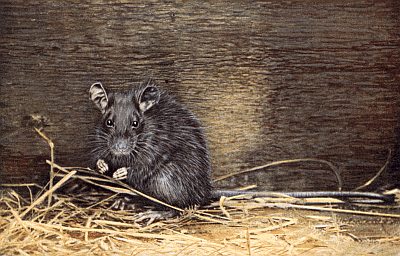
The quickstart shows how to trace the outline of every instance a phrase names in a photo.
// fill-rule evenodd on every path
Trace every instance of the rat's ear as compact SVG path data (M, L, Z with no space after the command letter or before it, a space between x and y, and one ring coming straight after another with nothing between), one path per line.
M107 94L104 88L100 82L95 82L97 83L92 84L90 88L89 93L90 98L96 106L99 110L100 109L103 114L105 113L105 109L108 103L108 99Z
M160 92L156 85L152 80L148 80L145 84L141 89L141 91L139 99L139 108L141 111L143 113L151 108L156 104L159 102L160 94Z

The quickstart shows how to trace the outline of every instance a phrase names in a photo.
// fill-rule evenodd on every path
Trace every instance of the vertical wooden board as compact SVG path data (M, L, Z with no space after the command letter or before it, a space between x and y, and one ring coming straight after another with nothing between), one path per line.
M395 1L358 1L350 3L332 2L285 1L277 3L259 1L175 2L140 1L90 2L83 3L43 1L37 2L1 1L0 46L0 107L0 179L5 181L38 180L45 178L47 171L42 161L49 155L47 147L32 130L32 116L45 125L44 130L55 142L58 162L67 165L86 165L88 135L98 114L88 100L87 90L92 82L99 81L113 89L127 88L146 77L153 77L192 109L205 124L213 160L214 177L282 158L317 157L336 162L342 169L346 187L352 188L372 176L384 164L388 149L396 150L396 127L398 123L399 75L399 4ZM334 178L322 171L323 166L291 166L296 172L283 168L273 173L253 175L230 180L237 184L259 182L272 189L303 189L332 187ZM312 172L303 173L308 168L316 169Z

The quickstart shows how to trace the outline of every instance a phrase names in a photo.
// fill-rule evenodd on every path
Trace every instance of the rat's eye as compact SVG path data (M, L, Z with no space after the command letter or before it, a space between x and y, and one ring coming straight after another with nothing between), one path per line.
M111 119L107 119L106 124L107 127L114 127L114 123Z
M132 124L132 128L137 128L139 126L139 122L137 121L133 121Z

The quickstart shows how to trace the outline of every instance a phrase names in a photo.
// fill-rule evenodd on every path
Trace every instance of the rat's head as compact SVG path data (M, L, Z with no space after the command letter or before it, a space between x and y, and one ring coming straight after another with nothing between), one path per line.
M139 136L140 136L144 128L144 116L149 111L159 102L160 92L156 85L150 80L129 92L125 93L107 93L102 84L98 82L93 84L89 89L90 98L97 108L101 111L102 115L101 123L98 125L96 139L97 152L105 157L110 154L114 157L128 157L135 154Z

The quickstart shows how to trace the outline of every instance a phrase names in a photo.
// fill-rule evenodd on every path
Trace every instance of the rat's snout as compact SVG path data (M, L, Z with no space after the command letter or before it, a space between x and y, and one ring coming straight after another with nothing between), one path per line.
M115 146L117 150L123 151L128 149L128 144L127 140L119 140L117 141Z
M130 143L128 139L117 139L112 147L112 153L115 155L126 155L130 154L131 150L131 148Z

